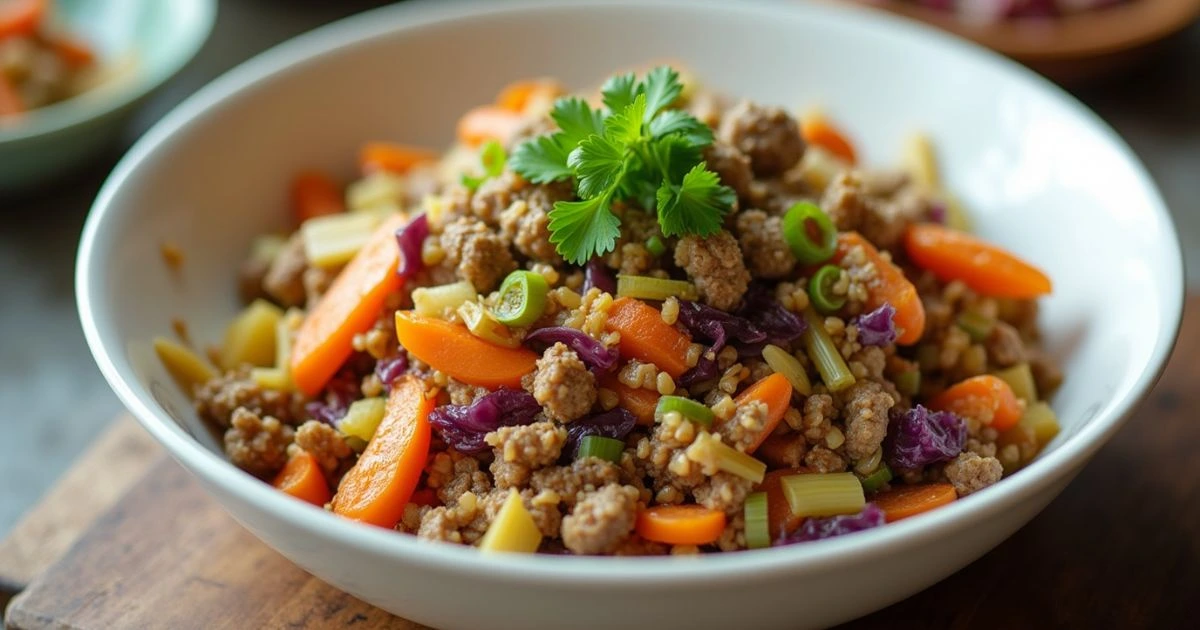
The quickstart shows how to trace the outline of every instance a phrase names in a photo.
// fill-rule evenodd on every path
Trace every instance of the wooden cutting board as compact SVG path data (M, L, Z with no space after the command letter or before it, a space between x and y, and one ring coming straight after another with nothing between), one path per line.
M414 630L423 627L380 611L312 577L258 541L235 522L127 416L116 423L0 545L0 591L20 592L8 605L5 621L11 629L82 628L392 628ZM1200 461L1193 453L1200 443L1200 390L1194 378L1200 365L1200 298L1190 299L1181 338L1164 377L1141 409L1051 506L1013 537L974 564L910 599L843 627L854 630L901 627L971 628L1100 627L1145 628L1192 627L1200 612Z

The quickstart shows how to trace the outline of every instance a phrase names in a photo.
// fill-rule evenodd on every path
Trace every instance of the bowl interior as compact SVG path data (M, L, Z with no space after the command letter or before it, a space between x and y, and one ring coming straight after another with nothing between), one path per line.
M149 348L152 336L170 332L172 318L183 318L199 343L215 343L238 306L235 287L238 266L255 234L287 224L286 182L298 168L316 166L351 177L356 150L365 140L382 139L433 146L447 145L461 111L488 100L513 78L550 74L582 88L620 68L658 59L678 59L715 89L794 109L820 104L851 132L867 163L894 163L906 134L920 128L933 134L949 187L960 195L973 214L977 232L1045 268L1056 284L1040 315L1049 349L1062 363L1067 379L1053 402L1064 428L1042 459L1079 461L1102 441L1155 376L1174 339L1181 302L1181 262L1175 232L1153 184L1127 147L1091 113L1053 87L1007 61L914 25L845 8L669 1L617 2L478 4L450 7L427 3L378 11L302 38L258 58L194 96L135 147L104 188L86 228L79 269L80 303L88 338L108 378L133 408L154 410L142 419L161 438L188 435L219 456L219 443L204 429ZM159 262L163 242L177 243L186 257L179 274ZM987 492L1001 494L1040 467L1041 462ZM720 44L730 34L752 34L736 46ZM177 437L168 440L177 456L197 457L180 446Z

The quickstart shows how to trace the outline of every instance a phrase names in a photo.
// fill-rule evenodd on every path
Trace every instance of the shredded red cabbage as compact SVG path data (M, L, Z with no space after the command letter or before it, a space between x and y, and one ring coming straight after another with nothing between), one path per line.
M540 349L551 346L557 342L562 342L578 354L583 362L595 371L608 372L616 368L619 358L619 351L615 348L608 348L602 343L579 330L567 327L548 327L531 331L525 338L525 343Z
M951 460L962 452L967 438L967 428L964 420L953 413L932 411L918 404L905 412L892 410L885 448L888 463L893 469L906 470L916 470L932 463Z
M894 323L895 308L887 303L872 311L859 316L855 322L858 328L858 341L865 346L886 346L894 343L897 334Z
M714 379L719 375L719 370L716 361L702 355L695 366L683 374L677 382L681 386L689 388L698 383Z
M438 429L443 440L451 447L463 453L474 454L485 451L488 447L484 440L486 434L504 426L526 425L533 422L541 407L532 395L522 390L500 389L478 399L469 405L445 405L434 410L430 416L430 423Z
M778 345L785 345L800 337L808 325L797 315L782 306L773 298L769 289L760 285L754 285L747 293L739 313L766 335L766 342ZM749 354L760 354L762 346L760 345ZM741 349L745 357L749 348Z
M616 283L611 273L604 263L602 258L597 256L592 258L586 263L583 289L584 293L594 287L599 289L604 292L615 295L616 293Z
M401 277L408 278L414 275L423 268L421 253L424 241L429 234L428 218L423 213L412 219L404 228L397 229L396 236L400 252L400 259L398 269L398 273Z
M361 398L361 379L375 368L375 360L368 354L359 352L353 354L326 385L321 396L305 404L305 412L312 419L334 426L345 416L351 403Z
M929 221L940 224L945 224L947 220L947 208L945 204L941 202L932 202L929 207L928 214Z
M713 352L720 352L727 344L737 348L741 356L758 355L767 343L784 345L796 339L804 332L806 325L802 319L776 302L764 287L753 287L747 294L744 304L735 315L697 302L681 300L678 321L692 333L693 337L708 341ZM710 369L705 365L704 373Z
M389 390L392 383L404 373L408 368L408 360L406 355L402 353L394 356L381 359L375 365L374 372L384 386L385 390Z
M580 441L586 436L595 435L623 440L633 429L636 424L636 417L628 410L618 407L609 411L600 413L573 421L567 425L568 431L568 437L563 449L563 454L569 454L572 459L576 457Z
M813 541L857 532L885 525L885 517L883 511L873 503L868 503L860 513L855 515L844 515L820 518L807 518L795 532L785 535L776 541L775 545L781 545Z

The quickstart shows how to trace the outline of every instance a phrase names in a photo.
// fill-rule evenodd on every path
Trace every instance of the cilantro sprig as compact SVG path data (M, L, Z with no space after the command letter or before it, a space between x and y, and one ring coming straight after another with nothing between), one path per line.
M665 66L653 69L640 82L633 73L610 77L601 89L603 108L595 109L578 97L559 98L550 113L559 130L525 141L514 149L508 164L529 181L542 184L574 178L577 201L556 202L549 215L550 240L566 261L578 264L613 250L620 233L620 220L611 209L614 201L632 202L656 213L662 232L668 236L696 235L707 236L720 231L724 215L730 210L736 197L703 162L702 150L713 142L710 128L686 112L670 108L683 92L677 71Z

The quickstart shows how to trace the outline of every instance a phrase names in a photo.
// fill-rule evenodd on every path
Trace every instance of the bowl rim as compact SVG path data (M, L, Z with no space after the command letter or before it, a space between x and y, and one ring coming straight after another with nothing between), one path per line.
M217 0L182 0L188 4L181 5L179 0L171 0L163 6L190 8L196 17L188 22L180 37L181 43L167 62L152 72L144 72L135 69L131 80L119 81L114 86L104 83L65 100L32 110L28 114L27 119L11 126L0 126L0 147L67 131L112 114L148 95L184 68L198 53L213 31L217 13Z
M679 588L741 577L759 579L810 574L847 562L857 562L942 539L981 520L1001 514L1074 473L1116 431L1161 375L1176 339L1181 321L1185 287L1179 236L1157 186L1129 146L1102 119L1063 90L1019 64L976 45L909 20L860 7L819 2L782 4L768 0L747 0L734 4L716 0L585 0L564 4L549 0L468 0L452 3L419 0L370 10L329 24L282 43L236 66L179 104L139 140L120 161L103 186L84 225L76 269L77 304L86 341L105 379L142 424L185 468L239 501L253 505L297 531L365 553L382 556L411 567L472 574L478 578L579 587L601 585L617 589L645 587ZM187 126L191 119L260 79L354 42L371 40L454 20L477 19L500 13L552 10L580 11L613 6L636 8L686 7L691 10L748 12L768 17L784 12L803 12L813 18L838 21L853 19L910 36L936 39L946 50L1017 75L1057 98L1090 125L1129 162L1151 208L1171 237L1169 246L1177 281L1166 278L1161 321L1149 361L1126 398L1116 401L1111 413L1096 416L1061 445L1003 483L944 508L851 537L839 537L806 544L737 553L707 554L701 558L579 557L518 554L482 554L473 548L444 544L428 544L414 537L346 520L286 496L241 471L177 430L152 400L140 396L118 367L93 315L106 302L102 269L90 264L107 215L118 211L113 202L119 190L175 131ZM113 344L112 353L122 352L119 342Z

